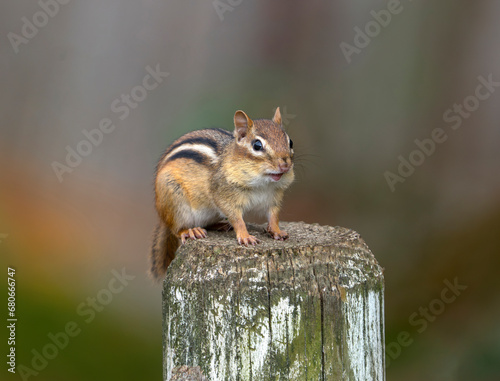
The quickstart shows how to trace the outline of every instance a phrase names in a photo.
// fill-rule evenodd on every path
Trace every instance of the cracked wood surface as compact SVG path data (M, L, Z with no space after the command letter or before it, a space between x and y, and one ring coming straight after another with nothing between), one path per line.
M249 232L262 240L260 245L248 248L236 244L234 232L209 232L209 238L189 242L180 247L164 279L163 304L164 379L170 379L173 369L184 365L199 366L203 375L212 380L385 380L384 355L383 278L382 269L358 233L344 228L314 225L299 222L279 224L291 235L287 241L274 241L265 234L264 226L248 224Z

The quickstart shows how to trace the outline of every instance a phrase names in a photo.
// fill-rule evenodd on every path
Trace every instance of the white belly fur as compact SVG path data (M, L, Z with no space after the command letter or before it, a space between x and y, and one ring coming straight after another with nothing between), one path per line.
M221 216L218 210L214 208L193 209L187 204L183 204L178 208L177 213L178 228L206 227L217 222L221 220Z
M225 218L224 214L214 206L214 208L192 209L190 205L186 203L177 208L177 214L178 228L206 227L217 222ZM251 212L255 215L261 217L267 216L267 214L274 201L274 190L267 187L260 188L257 188L248 193L248 200L243 210L243 213Z
M274 200L274 191L268 187L264 187L262 188L258 188L249 193L249 199L247 204L244 210L244 213L248 212L252 212L259 216L266 216L270 208L273 204Z

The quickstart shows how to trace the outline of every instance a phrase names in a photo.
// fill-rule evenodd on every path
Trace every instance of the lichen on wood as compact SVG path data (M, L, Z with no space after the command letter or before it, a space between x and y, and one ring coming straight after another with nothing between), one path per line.
M164 379L169 380L174 368L184 365L200 368L204 376L211 380L384 380L383 274L381 268L358 233L344 228L284 222L281 227L291 235L287 241L275 241L267 237L263 226L249 224L249 232L262 240L259 246L246 248L237 244L233 232L209 232L209 238L189 242L181 246L167 272L163 293L163 309Z

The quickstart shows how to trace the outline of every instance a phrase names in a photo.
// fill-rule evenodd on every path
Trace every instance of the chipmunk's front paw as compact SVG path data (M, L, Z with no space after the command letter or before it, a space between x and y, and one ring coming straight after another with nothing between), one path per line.
M188 240L186 239L191 239L206 238L207 236L207 231L204 229L199 227L195 227L197 228L186 229L180 232L179 233L179 237L181 240L183 244Z
M245 236L241 236L237 237L238 243L241 245L249 246L250 245L254 246L261 242L257 238L251 235L247 235Z
M281 230L279 231L273 231L269 229L268 228L268 232L271 236L273 238L276 240L280 240L283 241L289 238L289 236L287 232Z

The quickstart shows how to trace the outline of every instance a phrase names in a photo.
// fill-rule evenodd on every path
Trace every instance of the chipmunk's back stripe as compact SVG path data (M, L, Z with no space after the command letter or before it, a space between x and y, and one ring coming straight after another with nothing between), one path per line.
M207 158L207 163L210 161L218 161L218 157L216 151L212 147L202 144L185 143L172 150L166 157L164 162L167 162L178 153L185 151L191 151L196 152L201 155Z
M179 159L184 158L193 160L198 163L201 164L206 165L210 162L209 161L208 157L199 152L192 150L182 150L175 153L167 158L166 163Z
M167 149L162 155L156 166L156 173L158 173L159 168L166 163L169 159L170 154L175 151L180 147L187 145L186 148L189 148L194 145L203 145L208 147L206 148L212 149L216 152L220 151L218 145L215 140L205 137L195 137L193 138L188 138L181 141L177 143L173 144L169 147ZM210 152L209 155L212 156L212 152Z
M177 148L186 144L193 145L197 144L201 145L205 145L213 148L214 151L218 152L219 150L218 144L215 140L205 137L195 137L193 138L188 138L170 146L166 152L165 155L166 156Z

